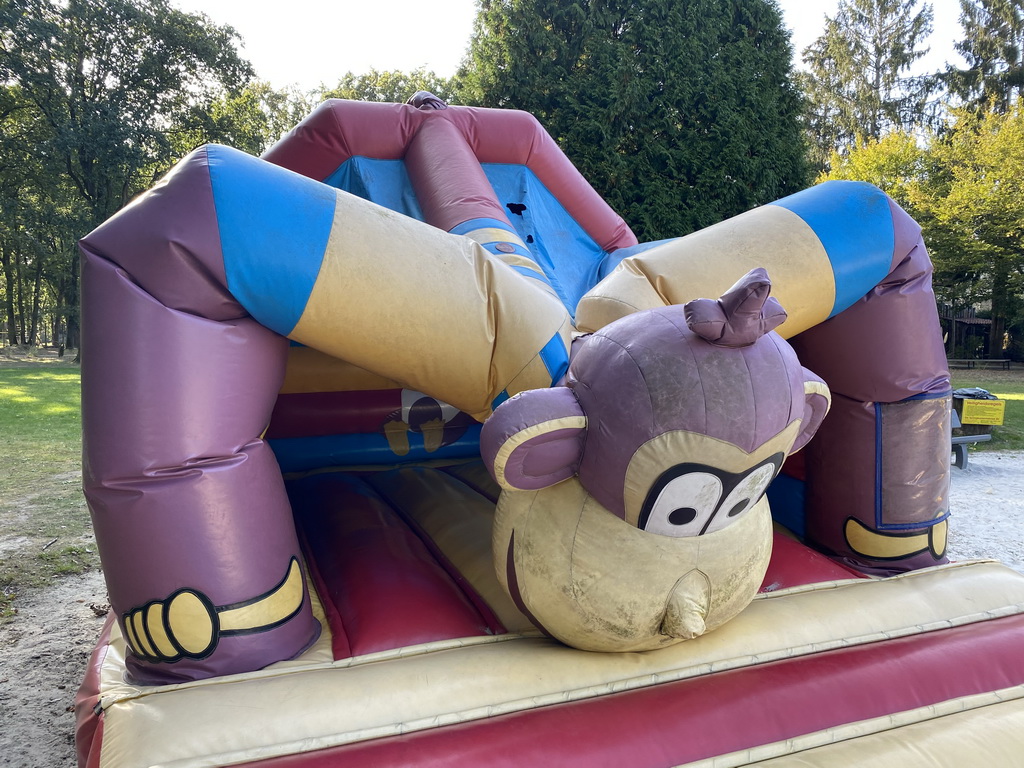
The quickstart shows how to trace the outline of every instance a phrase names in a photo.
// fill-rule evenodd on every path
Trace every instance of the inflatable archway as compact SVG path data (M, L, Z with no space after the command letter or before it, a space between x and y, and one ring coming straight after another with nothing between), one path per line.
M934 737L933 716L1008 701L988 718L961 717L977 736L957 754L1007 746L990 735L1024 717L1024 670L1015 649L1023 631L1023 580L1000 566L944 567L949 473L949 385L920 229L878 189L855 183L828 183L677 240L641 246L530 116L518 112L450 107L423 95L413 105L326 102L260 160L221 146L204 147L83 241L83 403L85 484L116 621L101 644L79 703L82 761L100 764L245 764L306 751L315 760L402 764L426 758L473 764L480 744L525 763L536 748L566 764L627 755L634 764L680 763L766 744L747 761L837 741L848 724L880 717L871 748L886 756L895 712ZM663 587L681 599L655 611L655 627L677 626L686 643L598 646L612 653L587 654L540 635L537 629L586 648L535 616L523 590L500 519L490 545L499 490L479 461L479 422L532 402L522 419L559 420L553 441L516 465L517 452L537 435L514 424L503 426L488 468L508 481L515 466L550 466L597 418L577 415L558 386L586 382L584 353L598 336L619 345L621 324L656 315L685 335L676 307L685 304L714 325L696 300L727 296L750 274L763 333L770 326L760 269L787 315L772 345L793 389L784 418L745 448L750 465L704 467L721 494L778 476L767 493L775 515L790 531L771 534L766 505L734 507L761 548L724 620L710 633L718 582L686 571ZM651 510L632 489L617 513L623 483L670 483L610 451L601 467L586 469L587 456L560 463L594 479L611 528L647 538ZM246 713L207 727L204 703L246 704ZM705 430L697 443L706 446L745 442L737 425ZM691 396L728 417L733 400L703 389ZM561 737L581 716L601 726L579 741ZM837 657L845 673L805 690ZM693 723L683 731L659 726L655 711ZM737 699L716 670L737 670ZM847 699L836 692L850 688L884 694ZM752 702L777 716L753 723ZM791 538L794 533L834 557L829 559ZM978 664L978 647L999 665ZM908 571L890 580L863 576ZM781 702L810 702L795 712Z

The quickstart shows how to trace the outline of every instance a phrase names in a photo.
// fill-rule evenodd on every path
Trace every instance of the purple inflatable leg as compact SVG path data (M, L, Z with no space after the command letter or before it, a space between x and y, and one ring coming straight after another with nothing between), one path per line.
M102 226L83 243L83 392L84 480L112 605L129 647L128 669L139 682L159 684L252 670L298 654L316 639L320 624L312 617L295 530L279 470L268 446L261 439L283 378L288 341L245 315L218 278L219 247L208 180L200 166L187 160L177 172L177 185L161 187Z

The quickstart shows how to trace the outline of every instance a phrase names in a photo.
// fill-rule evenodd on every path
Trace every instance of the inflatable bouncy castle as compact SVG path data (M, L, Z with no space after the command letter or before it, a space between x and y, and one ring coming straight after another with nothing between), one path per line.
M945 766L1018 764L1024 740L1024 576L992 561L949 563L950 387L921 229L882 191L861 183L828 182L679 239L640 244L532 117L516 111L452 107L422 92L405 105L327 101L261 158L213 144L194 151L154 187L82 240L84 482L113 609L75 703L80 766L465 766L488 765Z

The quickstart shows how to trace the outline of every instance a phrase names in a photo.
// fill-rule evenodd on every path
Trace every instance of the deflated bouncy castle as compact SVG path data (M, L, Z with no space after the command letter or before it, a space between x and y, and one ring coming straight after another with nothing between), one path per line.
M701 766L1016 765L1024 746L1024 576L992 561L947 562L950 389L921 229L881 191L865 184L829 182L679 239L641 245L528 113L449 106L422 92L407 105L327 101L260 159L219 145L198 148L154 187L82 240L84 481L113 609L76 701L80 766Z

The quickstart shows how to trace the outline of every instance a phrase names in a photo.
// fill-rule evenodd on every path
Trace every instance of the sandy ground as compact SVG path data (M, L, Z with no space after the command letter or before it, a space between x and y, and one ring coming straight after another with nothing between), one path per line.
M95 572L63 580L49 589L24 596L18 603L18 617L0 628L0 703L0 765L28 768L63 768L75 765L73 714L70 709L88 658L102 626L106 594L101 573ZM953 559L995 558L1024 573L1024 452L1006 453L972 453L967 470L952 469L949 555Z
M950 505L951 509L949 555L953 559L995 558L1024 574L1024 452L986 452L971 454L966 471L952 467Z

